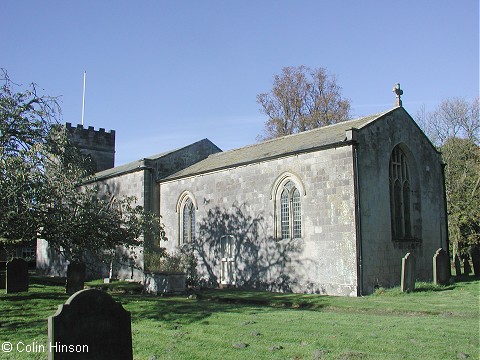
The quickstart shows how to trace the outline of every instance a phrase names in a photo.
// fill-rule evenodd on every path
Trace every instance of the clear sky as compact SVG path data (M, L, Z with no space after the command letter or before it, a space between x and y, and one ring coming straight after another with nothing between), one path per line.
M60 96L64 122L81 123L83 74L86 70L85 126L116 130L116 165L180 147L207 137L224 150L255 143L266 119L256 101L256 95L271 90L273 77L285 66L323 67L336 76L346 98L351 99L354 117L367 115L394 108L393 85L399 81L404 90L403 105L413 117L423 104L431 112L444 98L461 97L470 101L479 95L479 0L404 0L400 1L370 0L220 1L214 0L131 1L0 0L0 66L7 70L12 80L25 86L34 81L48 95Z

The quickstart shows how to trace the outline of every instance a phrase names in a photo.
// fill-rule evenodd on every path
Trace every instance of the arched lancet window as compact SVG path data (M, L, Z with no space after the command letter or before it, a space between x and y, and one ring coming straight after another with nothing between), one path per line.
M281 239L300 238L301 236L302 227L301 210L301 201L300 192L292 181L287 181L283 186L280 197L280 211L281 233Z
M389 167L390 191L391 225L393 239L412 239L411 209L411 197L410 174L407 158L404 152L397 145L394 149L391 155Z
M187 198L183 204L181 216L182 220L182 233L181 242L182 244L195 241L195 207L191 199Z

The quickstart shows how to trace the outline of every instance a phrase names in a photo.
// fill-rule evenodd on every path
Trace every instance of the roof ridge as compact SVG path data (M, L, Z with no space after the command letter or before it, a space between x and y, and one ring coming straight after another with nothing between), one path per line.
M209 155L209 157L220 156L223 154L237 151L253 147L259 146L284 139L301 135L308 133L319 131L337 126L343 125L346 123L357 121L367 118L372 118L368 123L375 120L384 115L394 110L396 108L374 114L360 117L332 124L327 125L320 127L303 131L296 133L282 136L247 145L213 154Z

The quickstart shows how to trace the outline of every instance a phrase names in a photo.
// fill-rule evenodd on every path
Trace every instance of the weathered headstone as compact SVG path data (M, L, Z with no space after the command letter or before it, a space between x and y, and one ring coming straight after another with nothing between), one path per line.
M183 273L144 273L144 292L150 294L158 295L159 294L167 294L184 293L186 289L186 275Z
M412 292L415 287L415 258L413 254L407 253L403 259L402 257L402 263L401 284L401 288L402 292Z
M470 252L471 257L473 265L473 268L475 276L480 276L480 249L479 245L472 245Z
M48 318L48 326L49 360L53 359L57 360L74 359L105 360L109 359L128 360L133 360L131 325L131 319L130 312L126 311L120 303L115 302L109 294L100 290L92 289L86 289L73 294L64 305L60 305L56 313Z
M444 249L440 248L435 252L435 255L433 257L433 278L434 284L439 285L448 285L450 278L450 264L448 255Z
M28 291L28 282L29 284L28 275L28 264L24 259L16 258L6 263L6 293L24 292Z
M80 290L84 289L84 285L86 273L86 267L84 263L79 263L73 262L68 265L67 269L66 292L68 294L73 294Z
M461 265L460 260L457 254L456 254L454 258L454 262L455 268L456 276L460 276L462 274L461 269Z

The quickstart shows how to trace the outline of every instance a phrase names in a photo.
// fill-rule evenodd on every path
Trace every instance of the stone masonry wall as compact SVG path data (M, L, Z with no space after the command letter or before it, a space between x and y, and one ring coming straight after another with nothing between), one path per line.
M363 276L364 294L372 293L376 286L390 287L400 284L401 260L407 252L413 253L416 258L416 278L420 280L432 280L432 257L439 247L448 248L446 242L446 227L443 192L443 179L440 156L408 115L402 108L392 114L362 129L357 136L359 143L359 179L361 191L361 215L363 262ZM392 150L399 144L407 156L411 178L412 218L414 229L414 235L420 240L417 242L396 242L392 240L390 209L389 163Z
M147 208L152 201L150 192L151 182L151 173L147 170L141 170L125 174L112 178L97 182L99 196L113 196L118 199L120 199L125 196L134 196L137 201L133 204ZM135 264L136 269L126 264L114 264L113 269L113 274L114 278L123 279L131 279L137 281L143 281L143 256L143 252L140 248L136 252L137 258ZM118 247L117 253L121 253L127 250Z
M352 150L350 146L346 146L287 157L160 183L160 210L169 240L162 244L172 253L179 246L180 214L177 207L181 195L186 191L192 194L198 207L195 212L196 224L196 241L193 245L200 261L199 268L204 281L212 285L218 285L221 270L219 242L222 235L233 235L235 239L235 280L237 286L255 287L278 291L286 291L357 296L357 277ZM306 194L301 194L303 239L277 240L274 223L275 201L272 197L274 185L281 175L287 173L293 174L293 180L303 185Z
M125 196L134 196L137 198L136 205L144 206L145 201L144 184L146 176L149 176L149 172L144 170L130 173L96 183L99 187L98 196L114 196L119 199ZM49 248L48 243L41 239L37 239L37 271L43 274L55 276L65 276L68 262L61 258ZM116 264L113 268L113 276L120 279L132 279L136 281L143 281L143 271L136 269L132 269L128 264L122 265ZM108 277L108 266L102 266L96 263L86 267L89 278L95 278ZM138 258L136 262L136 267L143 268L143 253L138 249L137 254ZM122 248L118 248L118 254L126 250ZM148 198L148 201L152 200Z
M104 128L100 128L97 132L93 127L84 128L83 125L77 125L76 127L72 127L71 123L66 123L66 129L71 139L83 154L89 155L93 158L96 165L96 171L101 171L112 168L114 167L115 149L115 131L113 130L106 132Z

